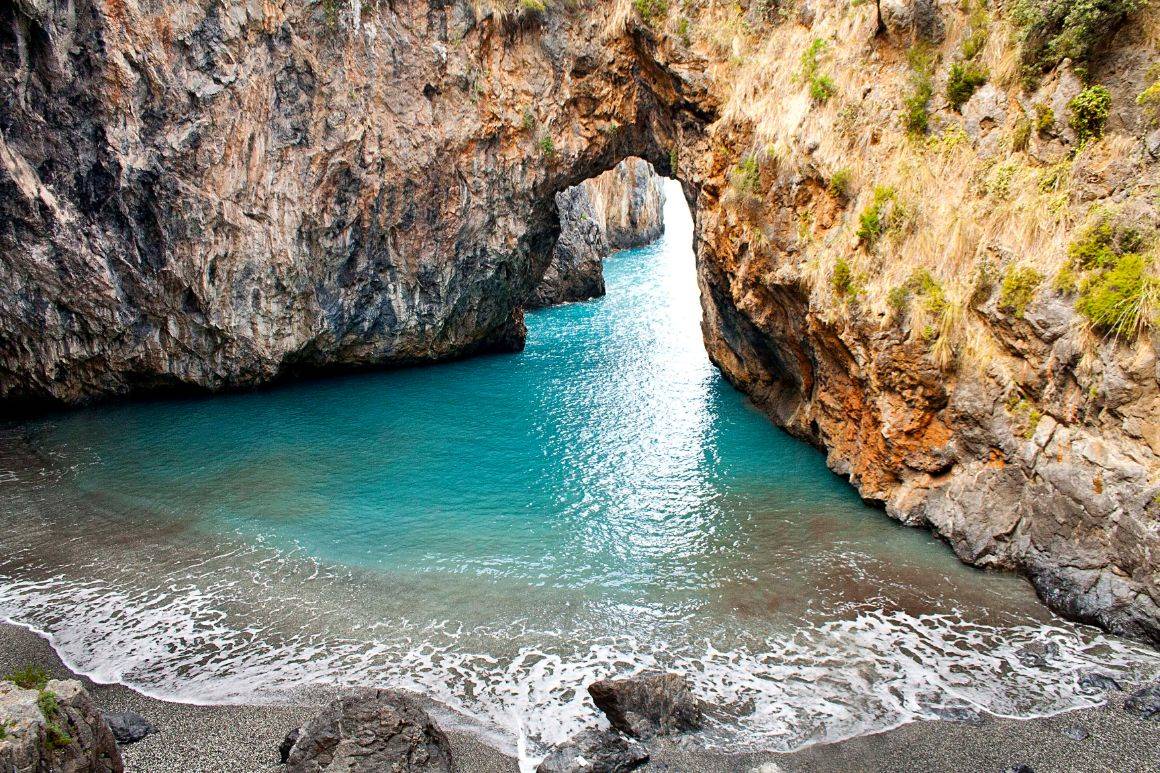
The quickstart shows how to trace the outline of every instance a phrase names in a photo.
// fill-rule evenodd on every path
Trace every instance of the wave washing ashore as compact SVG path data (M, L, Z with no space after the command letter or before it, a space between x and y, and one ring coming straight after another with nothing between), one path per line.
M701 349L689 217L678 190L668 191L664 239L607 261L607 298L533 313L525 352L427 368L303 383L261 393L103 407L6 427L0 442L0 615L50 635L53 646L73 670L159 698L197 704L296 704L337 688L368 684L407 687L437 702L461 726L508 753L524 738L529 759L598 721L584 690L595 679L653 668L679 670L709 707L706 728L689 742L707 755L693 770L745 753L785 752L943 717L991 716L983 728L946 730L996 740L1011 735L1009 718L1041 717L1100 704L1106 696L1082 688L1080 677L1095 670L1131 685L1160 675L1160 657L1145 647L1052 617L1021 578L970 570L927 533L901 526L860 502L815 451L781 434L721 380Z

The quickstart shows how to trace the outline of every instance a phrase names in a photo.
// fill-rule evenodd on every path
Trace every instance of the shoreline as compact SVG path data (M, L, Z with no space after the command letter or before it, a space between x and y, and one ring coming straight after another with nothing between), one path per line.
M945 771L1001 770L1024 764L1038 773L1054 770L1154 771L1160 769L1160 722L1138 719L1121 709L1127 693L1109 693L1106 704L1033 719L1009 719L986 714L978 721L917 721L876 733L784 753L727 753L696 748L694 735L649 743L653 759L639 770L702 771L709 773L848 770L887 771L918 768ZM287 732L318 713L319 703L293 705L189 704L152 697L120 683L101 684L69 669L45 637L19 624L0 621L0 675L29 664L41 665L56 678L76 678L84 684L98 706L110 710L134 710L155 724L159 732L122 749L127 771L147 773L252 773L278 771L277 747ZM514 773L520 770L516 758L484 743L472 733L441 722L451 744L456 769L473 773ZM1081 741L1063 734L1064 729L1081 728L1089 734Z

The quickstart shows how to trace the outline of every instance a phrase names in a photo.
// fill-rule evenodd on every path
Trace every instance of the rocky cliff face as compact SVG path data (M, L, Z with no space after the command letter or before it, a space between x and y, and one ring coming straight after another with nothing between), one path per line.
M1153 304L1157 163L1148 90L1160 29L1154 10L1113 14L1080 34L983 6L900 1L855 5L739 3L690 6L610 1L512 8L465 2L371 3L173 0L146 6L130 0L22 0L0 7L0 397L71 402L165 386L228 387L260 383L300 369L406 364L522 343L521 311L544 274L558 233L554 195L635 155L681 181L694 210L706 343L713 361L781 425L825 449L831 466L896 518L934 528L968 562L1025 572L1052 607L1160 643L1160 421L1155 332L1103 329L1075 310L1098 291ZM1054 53L1066 43L1089 80L1107 84L1112 110ZM1068 248L1109 217L1108 236L1090 260ZM1009 55L1014 32L1024 52L1047 52L1028 64Z
M468 2L358 3L261 1L136 3L132 0L20 0L1 8L0 209L0 398L74 402L149 388L184 385L214 389L260 383L298 369L411 363L522 345L521 306L541 277L557 233L552 196L634 155L662 162L685 124L701 126L713 114L696 68L674 68L647 54L649 42L612 28L604 4L548 14L481 9Z
M525 304L525 309L583 300L604 295L603 259L615 250L642 246L659 238L663 232L663 192L660 178L648 163L640 159L626 159L612 169L595 178L557 193L555 197L560 223L560 231L542 279Z

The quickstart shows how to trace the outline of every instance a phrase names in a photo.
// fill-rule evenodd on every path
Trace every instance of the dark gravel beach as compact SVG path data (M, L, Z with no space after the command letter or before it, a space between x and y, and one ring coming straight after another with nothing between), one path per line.
M791 754L726 754L695 749L688 739L655 743L650 747L654 758L642 770L775 773L779 771L1003 771L1023 764L1034 771L1160 771L1160 720L1141 720L1122 709L1127 693L1111 693L1106 705L1033 720L1012 720L987 716L977 723L944 721L916 722L885 732L805 749ZM187 705L151 698L121 685L98 685L79 675L100 706L109 710L131 709L150 719L160 732L122 749L127 770L142 773L243 773L278 770L277 747L286 732L317 712L318 706ZM43 637L16 625L0 624L0 674L31 664L41 664L57 678L72 674ZM454 758L459 770L481 773L519 770L517 760L484 744L465 732L448 730Z

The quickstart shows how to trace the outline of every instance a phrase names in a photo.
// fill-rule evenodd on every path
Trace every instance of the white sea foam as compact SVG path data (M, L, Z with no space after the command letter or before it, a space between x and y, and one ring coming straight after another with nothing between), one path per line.
M865 608L850 616L780 636L748 637L708 629L699 637L638 638L627 632L608 636L594 630L543 630L524 621L501 627L467 627L449 622L387 620L336 628L343 602L319 592L321 582L340 587L341 574L319 564L250 548L160 573L151 585L131 588L103 579L79 581L59 572L36 579L15 576L12 558L0 565L0 615L44 632L69 665L101 682L122 682L153 696L195 703L284 702L303 690L373 684L412 689L477 722L475 729L531 764L550 746L600 721L586 698L585 686L595 679L664 667L689 674L695 692L712 707L702 744L730 750L785 750L884 729L954 708L1018 717L1044 715L1093 704L1101 699L1078 688L1078 676L1095 669L1131 681L1160 672L1160 662L1152 651L1069 624L999 626L978 624L954 615L919 615ZM1054 653L1041 666L1020 655L1027 645L1045 646Z

